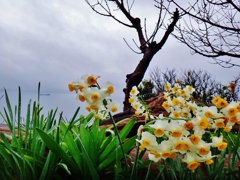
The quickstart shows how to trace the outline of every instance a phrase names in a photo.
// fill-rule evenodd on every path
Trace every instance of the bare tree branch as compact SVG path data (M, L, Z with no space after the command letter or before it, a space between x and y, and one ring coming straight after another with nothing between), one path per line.
M176 0L167 0L172 4L179 8L180 12L181 19L180 23L176 27L177 33L173 34L175 38L189 47L192 51L192 53L196 53L206 57L214 58L215 63L224 67L223 64L227 63L228 65L226 67L240 66L240 64L235 64L231 62L231 58L240 58L240 0L194 0L190 2L186 8L183 4ZM223 56L230 57L228 61L215 59Z

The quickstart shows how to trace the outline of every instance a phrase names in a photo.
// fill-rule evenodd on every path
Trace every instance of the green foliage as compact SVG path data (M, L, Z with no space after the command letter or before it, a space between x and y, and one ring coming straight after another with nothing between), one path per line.
M64 123L61 114L57 121L55 117L57 111L50 110L46 119L41 113L40 103L35 101L32 105L30 100L28 106L26 119L24 122L21 116L21 91L19 87L19 100L14 112L8 97L7 91L5 89L6 104L7 108L4 108L4 113L0 113L10 130L11 135L0 133L0 163L2 170L0 173L0 179L6 180L11 179L40 179L44 180L49 179L99 179L107 174L110 178L121 176L121 174L130 174L131 170L126 164L122 165L122 161L126 158L126 154L134 147L136 136L126 139L136 120L132 119L119 133L106 134L107 129L99 127L100 120L96 119L91 126L89 123L93 118L93 112L86 117L82 116L78 117L79 107L69 123ZM118 164L116 169L111 168ZM40 93L40 84L39 91Z
M21 91L19 87L19 95L18 104L13 110L9 100L7 93L5 89L5 94L6 104L7 108L4 108L4 113L0 112L0 114L9 128L11 135L0 133L1 138L0 145L0 152L1 166L4 170L1 171L0 175L0 179L46 179L49 177L54 178L54 174L56 162L56 156L53 154L45 155L47 148L40 138L35 128L43 129L42 130L49 133L53 133L56 128L56 121L55 119L56 111L51 110L49 113L47 118L40 114L41 109L39 105L36 101L32 104L30 99L27 110L27 115L24 124L21 115Z
M156 96L156 93L154 91L154 83L150 80L143 80L139 86L138 85L138 89L142 98L145 100L150 98Z

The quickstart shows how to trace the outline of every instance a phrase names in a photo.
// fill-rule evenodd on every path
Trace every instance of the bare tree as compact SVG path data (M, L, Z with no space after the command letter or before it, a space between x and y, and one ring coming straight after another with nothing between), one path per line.
M109 17L113 19L119 23L129 28L135 29L137 33L138 37L138 43L134 41L140 51L141 54L143 54L141 59L136 67L134 71L126 76L126 86L123 90L125 94L125 98L123 104L124 104L123 111L129 111L131 106L128 101L129 93L133 86L138 86L142 80L147 69L154 55L163 47L169 36L173 31L176 24L179 19L179 14L177 9L173 12L172 17L171 23L165 28L165 33L161 39L157 39L155 38L158 32L163 26L165 18L168 14L167 10L163 4L164 0L154 0L155 3L154 6L159 9L159 15L156 20L156 25L149 37L147 34L146 24L143 29L142 20L138 17L132 16L131 10L134 4L135 0L85 0L92 10L99 14L103 16ZM116 9L122 13L126 18L126 22L117 17L116 13ZM115 9L111 8L113 2L115 6Z
M182 1L174 0L167 0L173 5L179 9L181 20L176 29L178 33L174 33L174 36L181 42L187 45L192 51L192 53L196 53L208 57L213 58L215 64L219 64L223 67L227 67L240 66L240 64L233 63L231 60L238 58L240 58L240 0L191 0L187 3Z

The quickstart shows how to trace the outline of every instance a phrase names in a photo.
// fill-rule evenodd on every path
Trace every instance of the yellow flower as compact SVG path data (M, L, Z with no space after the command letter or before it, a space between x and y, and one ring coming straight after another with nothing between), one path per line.
M228 102L225 100L221 98L221 99L218 100L216 106L218 108L224 108L228 106Z
M113 112L113 113L118 111L118 107L119 105L116 101L114 102L108 102L107 107L108 110L112 112Z
M207 118L204 117L202 118L198 121L198 126L202 129L206 129L208 127L209 123Z
M192 152L187 152L182 161L188 164L187 165L187 166L189 170L193 171L199 167L200 165L200 164L197 159L198 159L197 155L196 154Z
M181 116L180 112L176 111L175 111L171 113L170 117L176 118L180 118L180 114Z
M86 106L85 108L89 113L91 110L90 106Z
M164 131L166 128L168 124L168 121L164 120L157 120L154 124L150 125L149 126L155 129L154 132L155 136L158 137L162 137L160 136L164 135Z
M78 99L82 102L83 102L87 99L86 98L83 94L79 94L78 97Z
M225 126L224 119L216 119L215 121L215 125L219 128L224 128Z
M186 121L188 122L184 123L184 129L185 129L189 131L193 129L193 123L190 121Z
M71 92L75 90L75 88L73 84L69 83L68 86L69 91Z
M220 98L221 100L221 97L220 96L216 96L218 97L213 98L211 102L213 103L211 104L214 104L216 106Z
M92 86L96 84L97 83L97 79L101 76L93 75L85 75L80 78L83 79L88 86Z
M202 156L204 156L208 154L210 150L208 148L204 147L200 147L198 151L198 153Z
M208 165L209 165L214 163L215 162L211 159L208 160L204 162Z
M94 102L96 102L100 99L99 94L95 93L94 92L91 96L91 100Z
M162 151L162 157L166 159L167 158L169 158L172 154L169 150L166 150Z
M91 75L87 77L87 84L91 86L96 84L97 80L97 78L95 76Z
M222 142L217 145L219 151L221 151L226 148L228 144L226 142Z
M173 130L171 133L172 136L175 137L180 137L182 135L182 131L178 130Z
M95 111L99 109L99 106L95 104L91 104L90 107L90 109L95 110Z
M109 95L110 95L114 93L114 89L113 85L109 82L108 81L106 85L107 87L107 91Z
M232 123L237 123L238 119L237 120L237 116L233 116L229 118L229 121Z
M170 91L171 87L171 85L168 81L167 84L164 85L164 90L166 91Z
M196 161L191 161L193 162L189 162L187 166L189 170L195 171L193 170L197 169L200 165L200 163Z
M172 103L174 106L181 105L181 103L179 99L175 98L172 100Z
M141 136L142 136L139 142L140 142L142 146L148 149L152 149L150 148L158 145L158 144L156 140L156 137L150 133L146 131L144 132L142 132Z
M160 128L156 128L154 132L155 136L160 137L164 134L164 130Z
M221 137L212 137L212 147L217 147L219 151L220 151L226 148L228 144L225 142L223 142L223 136L219 136Z
M149 153L154 155L156 159L157 158L160 158L161 154L160 156L160 152L159 154L158 152L154 150L150 150Z
M189 138L192 143L192 144L197 145L199 143L200 139L200 137L194 134L192 134Z
M169 109L170 107L169 103L166 101L165 100L162 104L162 107L165 109Z
M139 92L136 86L133 86L130 92L130 95L137 96L135 95L139 94Z
M238 111L238 110L239 109L235 108L231 107L233 108L229 108L227 112L228 112L228 115L232 117L233 116L235 116Z

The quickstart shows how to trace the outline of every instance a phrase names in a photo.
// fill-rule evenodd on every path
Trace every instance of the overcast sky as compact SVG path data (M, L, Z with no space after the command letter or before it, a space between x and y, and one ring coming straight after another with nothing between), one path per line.
M0 89L6 88L8 92L13 106L17 103L17 95L18 85L22 90L23 112L29 99L37 100L37 90L38 82L41 82L41 92L50 94L50 96L41 96L41 102L44 107L44 113L53 108L59 107L59 112L63 111L65 117L70 118L73 114L78 106L84 107L85 106L76 99L76 94L68 92L67 85L70 82L78 79L85 74L96 74L101 76L100 80L100 84L104 85L106 81L110 81L114 84L116 91L112 97L121 104L124 96L122 90L125 86L125 76L133 71L141 58L141 55L136 54L129 49L123 40L124 37L134 49L135 47L131 39L136 38L136 31L123 26L109 18L103 17L93 12L87 4L82 0L40 0L36 1L28 0L0 0ZM217 65L209 64L213 60L196 55L191 55L189 49L184 45L179 43L171 36L161 51L154 57L146 74L145 78L148 78L149 71L157 66L162 70L174 68L180 70L191 68L205 70L212 74L215 79L225 84L231 81L239 72L239 68L225 69ZM144 0L136 4L133 14L135 16L146 17L149 27L155 23L157 12L152 3L148 0ZM0 112L5 106L5 99L0 99ZM164 31L159 33L159 37L163 36Z

